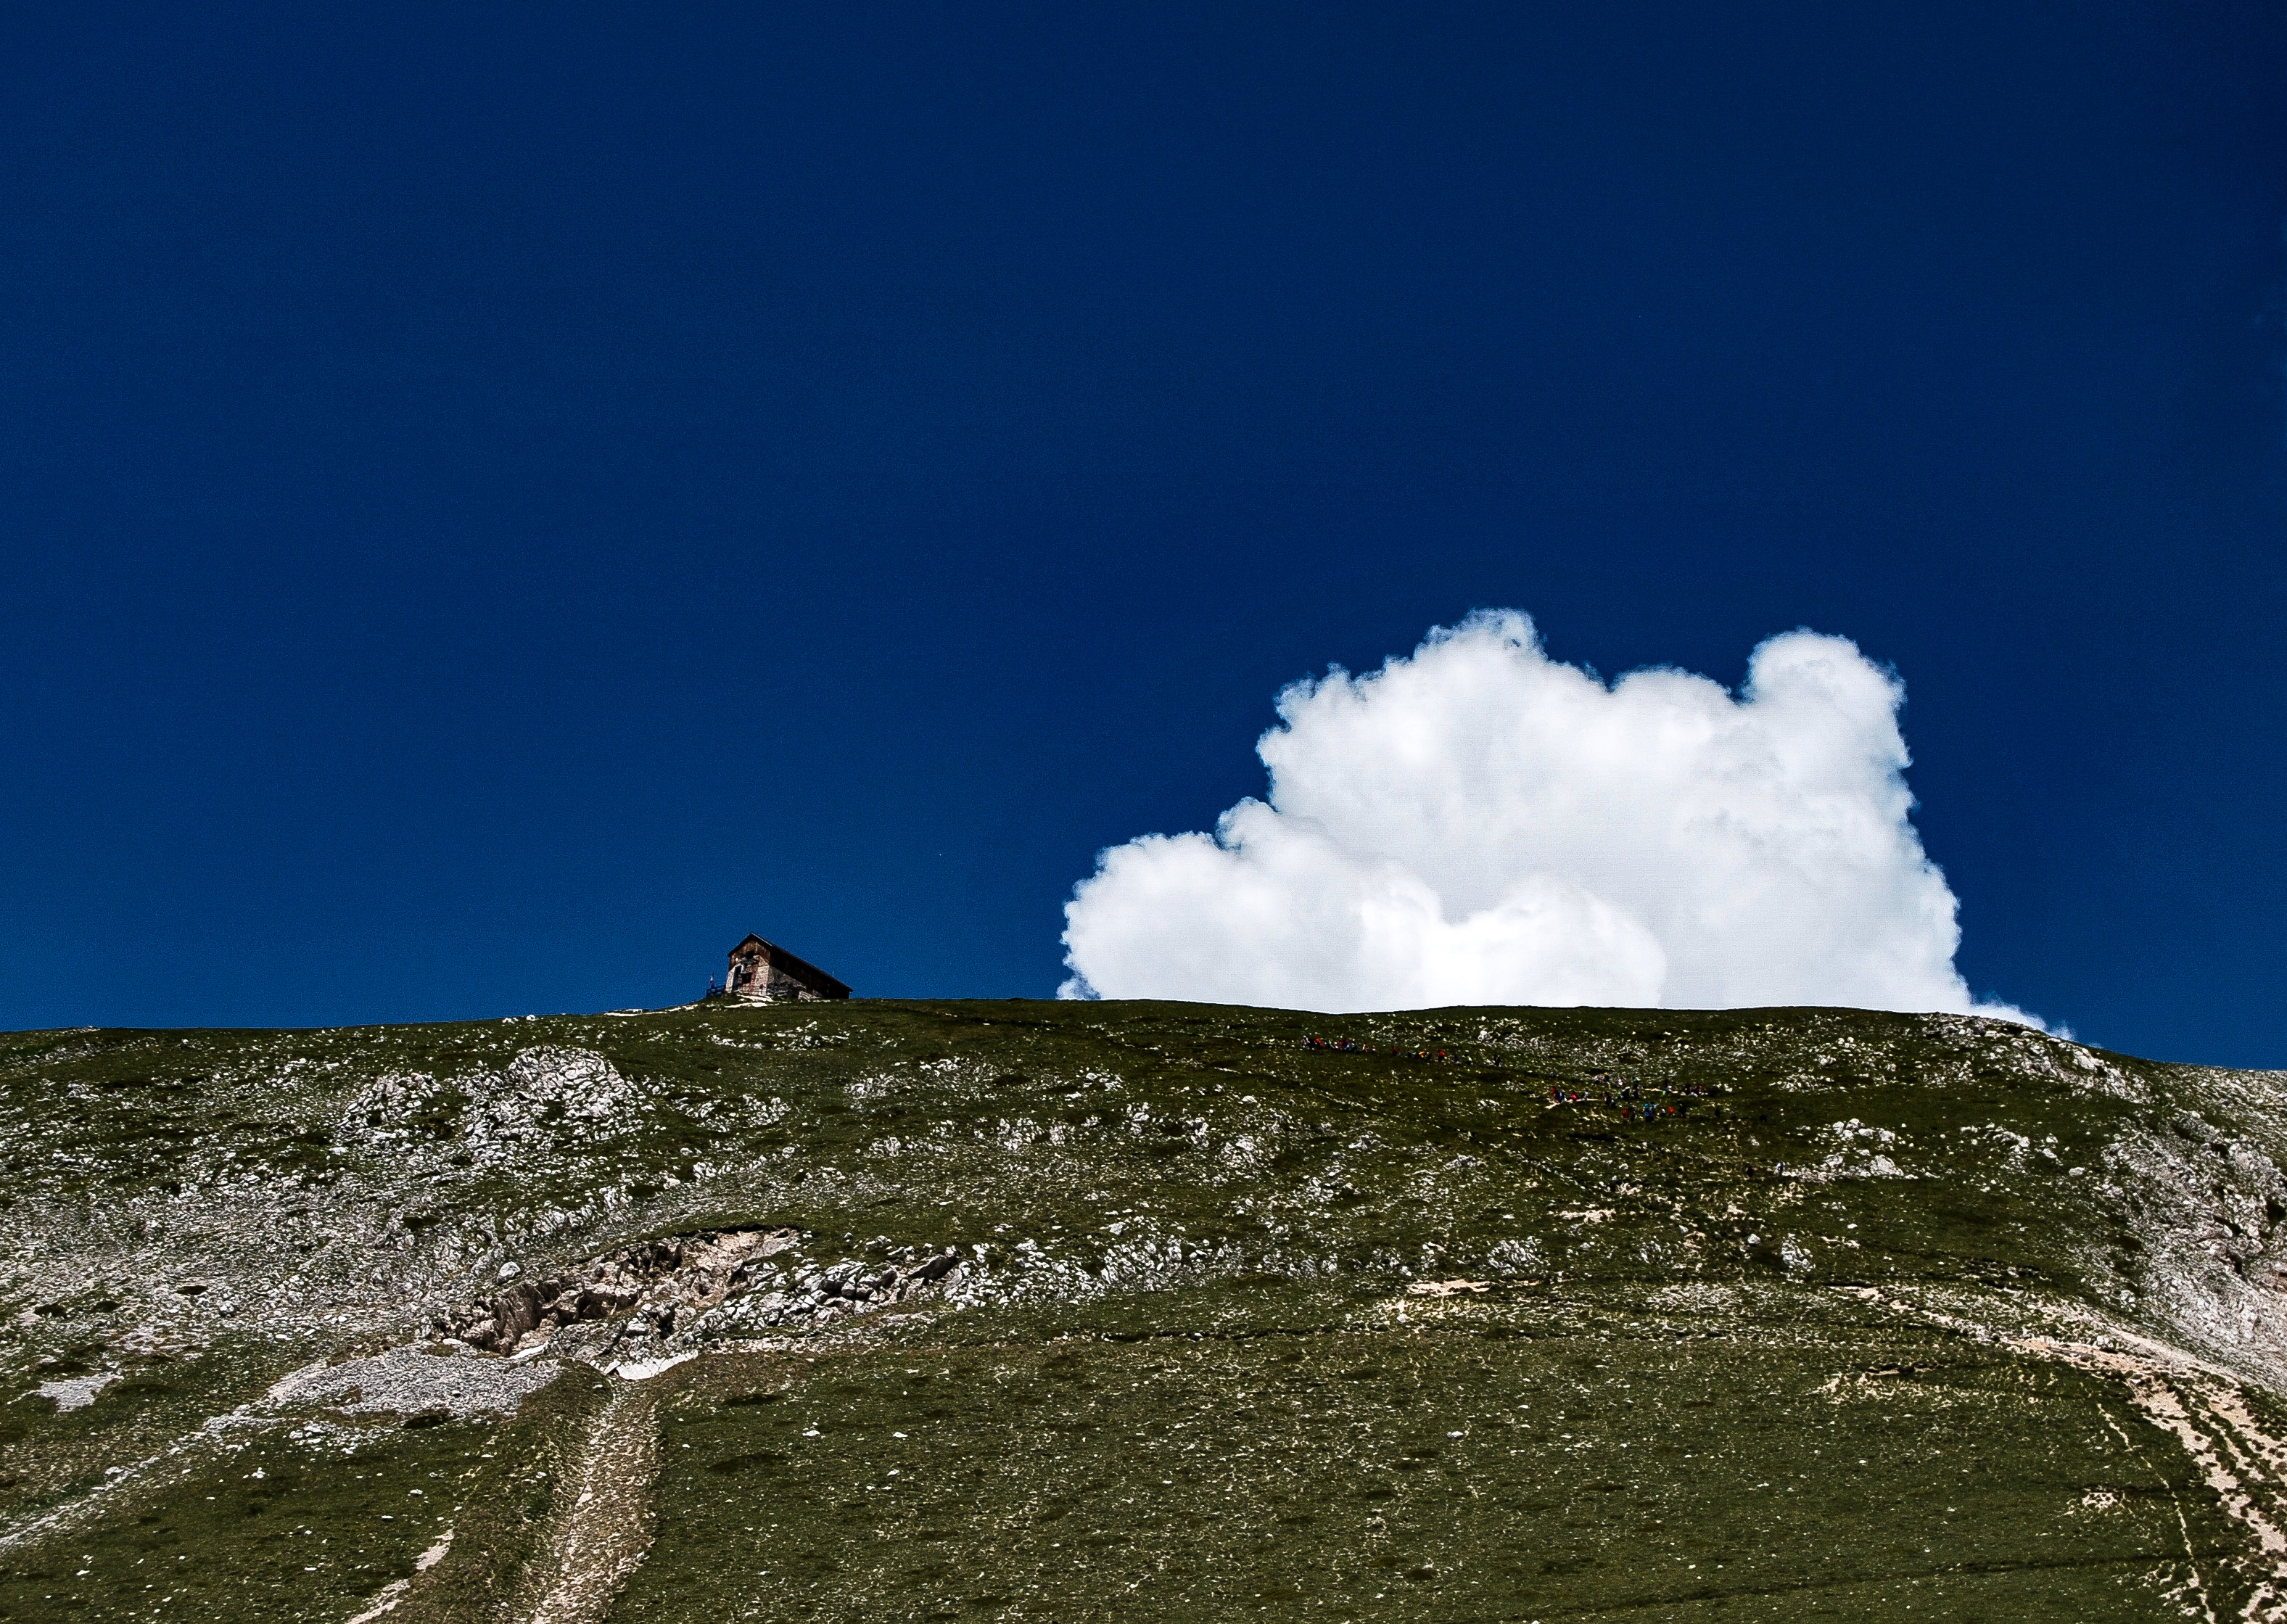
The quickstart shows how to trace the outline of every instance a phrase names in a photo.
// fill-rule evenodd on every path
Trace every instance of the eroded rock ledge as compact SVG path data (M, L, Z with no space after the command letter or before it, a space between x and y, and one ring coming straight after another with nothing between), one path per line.
M545 1350L605 1367L662 1351L806 1323L816 1324L909 1300L943 1280L961 1262L951 1249L925 1256L909 1248L884 1261L846 1261L824 1268L811 1263L802 1249L810 1237L795 1229L755 1226L709 1230L657 1238L617 1249L550 1277L517 1279L488 1297L445 1310L431 1324L434 1335L485 1352L528 1359Z

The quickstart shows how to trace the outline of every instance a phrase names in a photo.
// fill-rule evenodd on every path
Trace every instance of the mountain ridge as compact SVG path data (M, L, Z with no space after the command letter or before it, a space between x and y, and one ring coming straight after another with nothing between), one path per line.
M249 1617L660 1620L1000 1616L1789 1617L1940 1605L2024 1618L2280 1616L2287 1544L2287 1333L2275 1238L2287 1212L2287 1109L2277 1075L2144 1061L1982 1018L1833 1010L1444 1010L1341 1018L1200 1005L928 1001L743 1006L305 1032L44 1033L0 1035L10 1402L0 1438L0 1618ZM1990 1477L1974 1532L1958 1480L1973 1462ZM464 1484L454 1512L427 1509L431 1485Z

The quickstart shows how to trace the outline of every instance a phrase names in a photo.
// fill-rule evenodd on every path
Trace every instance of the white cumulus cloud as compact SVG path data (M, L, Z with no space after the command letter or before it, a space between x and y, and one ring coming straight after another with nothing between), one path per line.
M1176 999L1341 1011L1464 1004L1622 1005L1694 1008L1820 1004L2031 1018L1974 1001L1954 967L1958 903L1911 827L1898 680L1843 638L1796 630L1758 646L1739 693L1680 669L1641 669L1610 684L1547 656L1527 616L1491 611L1432 632L1414 653L1360 677L1341 671L1289 685L1278 698L1279 722L1258 744L1271 788L1225 812L1213 834L1147 835L1105 851L1066 907L1067 995Z

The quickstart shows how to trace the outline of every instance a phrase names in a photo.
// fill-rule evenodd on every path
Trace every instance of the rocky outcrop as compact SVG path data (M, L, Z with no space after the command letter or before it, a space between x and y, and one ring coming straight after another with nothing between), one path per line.
M794 1327L809 1327L905 1303L936 1288L962 1264L958 1253L949 1250L924 1257L910 1255L881 1264L846 1263L827 1269L803 1268L774 1289L754 1291L727 1303L692 1327L693 1334L714 1338L731 1338Z
M444 1312L432 1327L438 1334L479 1350L505 1353L544 1344L564 1327L584 1322L609 1322L639 1315L667 1330L752 1287L756 1279L754 1265L795 1246L803 1237L793 1229L740 1228L658 1238L616 1250L554 1277L518 1279L492 1297Z
M440 1313L431 1325L433 1334L471 1349L503 1355L532 1354L543 1348L603 1366L771 1331L818 1325L909 1300L942 1282L961 1262L952 1250L924 1256L908 1250L887 1258L819 1265L802 1253L807 1236L793 1229L740 1228L666 1236L624 1248L551 1277L516 1279L495 1295Z

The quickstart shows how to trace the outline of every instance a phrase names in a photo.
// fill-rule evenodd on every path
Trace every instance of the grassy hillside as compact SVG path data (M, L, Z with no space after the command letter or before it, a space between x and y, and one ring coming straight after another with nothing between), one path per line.
M2287 1331L2272 1235L2287 1209L2287 1117L2276 1076L2148 1064L1986 1021L1838 1011L1450 1010L1346 1019L1190 1005L859 1002L320 1032L51 1033L0 1036L0 1230L8 1256L0 1441L0 1619L463 1621L959 1619L2216 1619L2287 1612Z

